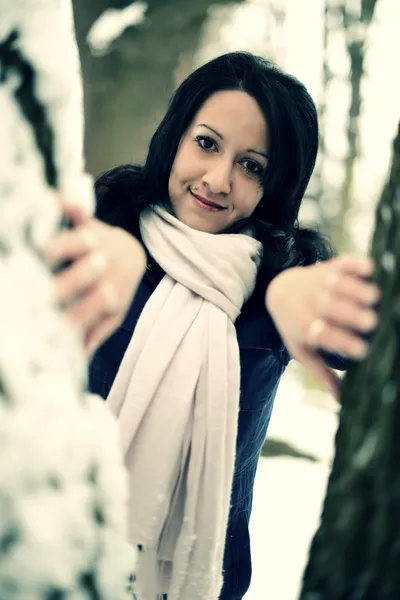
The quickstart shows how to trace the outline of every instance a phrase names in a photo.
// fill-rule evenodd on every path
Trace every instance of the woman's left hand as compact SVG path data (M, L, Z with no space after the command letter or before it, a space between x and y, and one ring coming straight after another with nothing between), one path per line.
M122 321L132 301L133 296L146 268L146 257L142 245L131 235L122 229L105 224L89 216L79 205L64 205L64 213L71 224L71 229L62 231L48 243L45 253L50 264L54 266L69 262L55 277L55 295L70 322L83 330L85 349L89 355L116 330Z
M266 295L266 305L291 356L299 361L314 377L320 381L338 398L340 378L321 358L315 350L321 349L331 353L342 354L348 358L358 360L365 357L368 347L363 337L377 326L377 316L375 308L380 298L379 288L369 281L374 269L373 261L367 257L344 256L308 267L297 267L286 270L274 278L268 287Z

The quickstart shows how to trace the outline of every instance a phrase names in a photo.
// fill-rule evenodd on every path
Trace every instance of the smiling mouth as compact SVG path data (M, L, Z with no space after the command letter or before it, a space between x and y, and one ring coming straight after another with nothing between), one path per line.
M219 211L226 210L226 207L224 207L203 197L196 194L191 190L189 188L189 190L191 194L194 198L198 206L204 210L211 211Z

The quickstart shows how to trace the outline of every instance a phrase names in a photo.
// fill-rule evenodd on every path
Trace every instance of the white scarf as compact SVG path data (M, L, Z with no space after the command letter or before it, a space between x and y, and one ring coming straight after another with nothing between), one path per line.
M145 246L166 274L146 304L121 364L108 398L108 405L119 420L122 446L129 477L129 542L142 547L136 572L137 600L156 600L158 594L168 593L168 600L217 600L222 586L222 567L235 459L240 383L239 351L234 323L244 303L253 292L261 253L261 244L247 234L214 235L191 229L163 209L154 207L142 213L140 225Z

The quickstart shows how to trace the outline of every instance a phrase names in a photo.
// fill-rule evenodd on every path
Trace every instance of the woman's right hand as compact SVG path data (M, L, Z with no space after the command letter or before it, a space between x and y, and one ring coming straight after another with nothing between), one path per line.
M68 320L85 331L84 340L86 352L90 355L116 330L123 320L146 268L146 256L142 245L131 235L122 229L108 225L87 215L82 207L68 204L64 206L64 213L73 228L61 232L48 243L45 253L51 265L57 266L66 261L72 262L55 276L55 292L57 300L64 307Z

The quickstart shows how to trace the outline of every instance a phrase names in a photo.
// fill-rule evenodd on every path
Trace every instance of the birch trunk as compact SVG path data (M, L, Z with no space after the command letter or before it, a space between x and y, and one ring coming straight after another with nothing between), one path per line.
M338 225L334 237L335 247L342 252L349 249L348 221L353 201L353 192L356 163L360 153L360 147L359 124L362 106L362 93L361 88L364 68L368 30L373 17L377 0L360 0L356 2L352 0L345 0L342 6L343 21L346 40L346 45L350 66L350 80L351 92L347 126L347 134L348 148L345 163L345 171L340 202L340 212Z
M52 275L42 253L45 242L61 225L58 196L93 204L92 180L84 171L82 93L78 55L73 32L71 6L67 0L0 0L0 393L0 446L2 454L0 465L0 598L9 600L120 599L126 595L127 575L134 565L134 558L125 545L126 482L118 445L116 425L101 400L86 394L86 364L79 333L68 327L53 299Z

